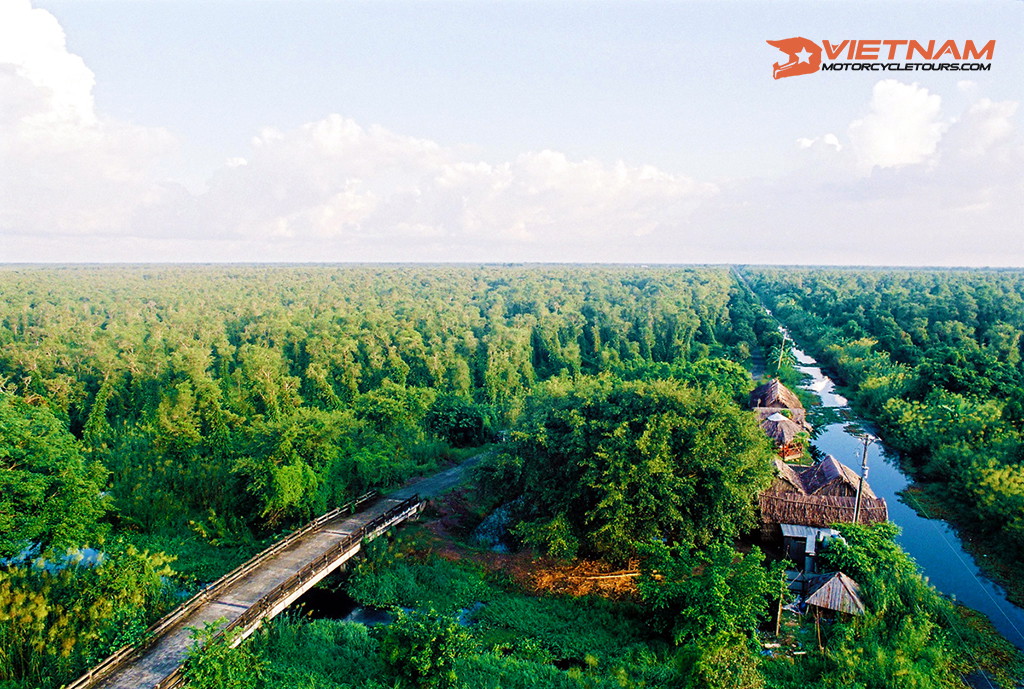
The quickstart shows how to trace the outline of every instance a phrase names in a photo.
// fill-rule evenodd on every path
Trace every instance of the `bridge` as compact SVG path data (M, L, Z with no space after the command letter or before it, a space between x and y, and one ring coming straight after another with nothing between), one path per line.
M417 515L424 505L418 495L407 489L385 498L367 494L343 507L330 511L277 542L200 592L149 628L145 643L123 648L71 684L65 689L171 689L186 684L180 667L192 642L190 629L222 618L228 621L221 634L234 630L236 644L256 630L263 621L274 617L317 583L359 552L362 543L376 537L391 527ZM467 462L422 483L430 492L437 492L457 482Z

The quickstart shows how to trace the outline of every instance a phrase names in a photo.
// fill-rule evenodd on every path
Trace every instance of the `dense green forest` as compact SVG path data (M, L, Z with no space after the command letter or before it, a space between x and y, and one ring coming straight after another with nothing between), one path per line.
M372 486L386 486L436 463L446 443L465 444L515 420L533 384L559 374L594 373L636 363L698 360L712 355L745 358L756 344L757 313L723 270L617 270L304 268L242 268L7 269L0 274L4 301L0 308L0 372L5 382L4 412L19 418L24 410L37 409L33 419L62 441L51 453L74 455L75 476L64 477L69 501L82 492L95 504L95 485L104 486L110 519L118 528L151 531L197 522L212 535L246 525L268 528L312 516ZM2 512L35 521L36 500L28 493ZM96 504L92 515L82 515L80 529L88 530L102 509ZM79 542L83 534L65 534L57 545Z
M355 569L346 585L359 602L396 610L396 622L372 629L333 620L282 619L235 652L213 642L188 663L193 687L666 687L887 687L955 687L964 673L984 667L1008 687L1017 657L923 583L888 531L849 532L848 547L829 555L863 582L870 615L830 626L825 650L800 660L763 657L758 635L784 597L780 570L756 547L736 543L753 526L755 496L771 479L773 450L742 403L749 389L751 356L778 350L782 342L774 321L727 269L522 266L81 267L0 269L0 595L0 689L56 688L119 647L140 640L149 623L284 531L371 488L386 489L437 470L488 442L505 439L479 466L470 494L476 522L497 506L506 506L516 546L562 561L584 558L638 568L636 591L623 598L551 595L525 589L500 571L436 556L423 540L381 546ZM787 633L808 640L806 621Z
M1016 271L923 271L761 269L744 271L752 286L819 361L835 370L850 387L859 410L877 423L888 446L899 451L924 492L922 504L947 515L981 541L987 565L994 563L1018 602L1024 601L1024 584L1018 564L1024 559L1024 343L1024 274Z
M6 268L0 272L0 488L0 617L0 680L53 687L136 635L172 602L158 575L168 565L159 550L177 557L175 582L186 588L219 575L275 533L372 488L395 486L411 475L433 471L459 447L479 444L517 421L529 391L544 379L653 365L678 365L724 356L742 361L759 345L756 330L771 337L772 326L724 269L609 269L494 267L239 267ZM103 551L101 561L89 563L89 546Z

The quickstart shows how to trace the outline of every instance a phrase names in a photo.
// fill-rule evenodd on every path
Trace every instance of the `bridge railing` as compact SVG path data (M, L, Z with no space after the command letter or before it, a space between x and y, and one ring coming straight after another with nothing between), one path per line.
M419 511L423 504L417 496L413 496L392 507L355 531L350 534L307 564L286 580L264 595L237 618L216 633L210 641L216 641L235 629L247 631L261 621L278 605L302 587L345 553L355 547L365 538L372 539L380 532L406 516ZM177 689L184 686L185 678L182 668L178 667L169 675L155 685L154 689Z
M161 635L204 603L220 594L229 586L250 573L263 562L284 550L306 535L341 515L356 513L367 503L376 500L379 496L378 491L370 491L349 502L318 517L270 546L203 589L149 627L146 632L146 639L138 644L124 646L63 689L87 689L127 664L150 647Z

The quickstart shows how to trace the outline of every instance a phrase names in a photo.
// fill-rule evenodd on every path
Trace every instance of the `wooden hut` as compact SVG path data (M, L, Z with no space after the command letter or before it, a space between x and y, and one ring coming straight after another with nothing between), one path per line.
M759 500L762 528L762 535L771 538L776 537L782 524L793 524L823 528L835 523L852 523L857 499L852 496L811 495L795 493L771 493L766 491L760 495ZM870 523L887 521L888 517L885 499L862 497L859 523Z
M791 466L780 460L775 459L776 479L759 497L762 540L768 542L781 540L783 557L795 563L798 570L813 573L819 542L833 535L831 524L853 522L856 509L856 487L861 477L829 455L820 465L805 469ZM859 518L861 524L888 520L886 501L877 497L865 481Z
M762 428L778 447L780 456L785 460L803 455L803 434L810 432L813 428L806 422L806 412L798 397L778 380L774 379L750 392L750 405L755 413Z
M772 414L781 413L787 416L798 425L805 426L806 430L810 430L810 426L806 426L806 412L801 402L797 396L777 379L773 379L757 388L749 395L750 407L759 413L759 419L763 419Z
M801 472L799 477L807 494L841 496L856 496L861 477L854 470L838 461L834 456L828 455L818 464ZM877 498L866 481L863 485L863 497L868 498Z
M866 607L860 597L860 589L858 584L842 572L836 572L820 576L810 582L806 603L809 611L814 613L816 617L825 611L836 612L849 615L863 615Z
M802 456L804 451L803 441L807 432L804 426L777 412L762 420L760 425L764 431L774 442L782 459L794 459Z
M777 379L773 379L753 390L749 396L751 408L770 407L792 409L803 409L803 405L797 396Z

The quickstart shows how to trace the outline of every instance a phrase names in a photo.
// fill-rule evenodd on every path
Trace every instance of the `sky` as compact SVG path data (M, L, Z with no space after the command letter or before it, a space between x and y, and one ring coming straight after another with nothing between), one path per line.
M1024 1L755 2L551 1L105 0L0 0L0 262L575 262L982 266L1024 267L1024 157L1020 105L1024 97ZM818 43L886 39L997 41L989 72L824 72L773 80L773 63L787 58L767 41L801 36Z

